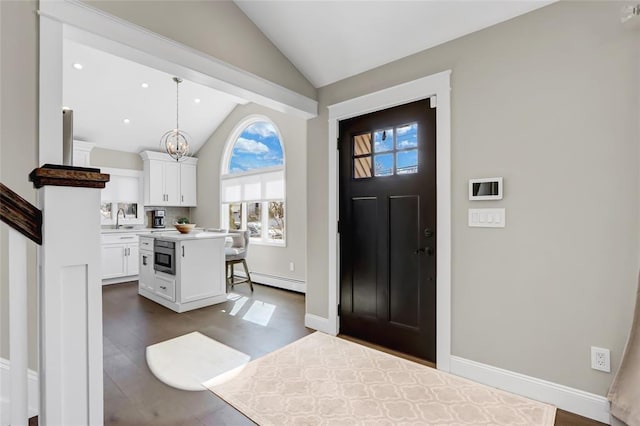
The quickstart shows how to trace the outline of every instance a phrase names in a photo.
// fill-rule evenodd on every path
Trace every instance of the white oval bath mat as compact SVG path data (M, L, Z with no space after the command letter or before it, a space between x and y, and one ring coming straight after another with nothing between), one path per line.
M222 383L238 374L250 360L250 356L227 346L198 332L194 332L146 347L146 358L149 368L156 377L167 385L183 390L194 391L204 391L210 386Z

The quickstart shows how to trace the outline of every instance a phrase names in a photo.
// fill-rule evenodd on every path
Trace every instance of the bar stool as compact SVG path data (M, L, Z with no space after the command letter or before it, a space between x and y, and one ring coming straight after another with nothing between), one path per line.
M246 261L246 259L250 238L250 230L243 231L229 230L228 232L233 240L233 243L231 247L225 247L226 273L226 280L227 286L232 288L238 284L248 283L252 292L254 291L253 285ZM247 278L241 279L235 279L234 274L234 265L242 263Z

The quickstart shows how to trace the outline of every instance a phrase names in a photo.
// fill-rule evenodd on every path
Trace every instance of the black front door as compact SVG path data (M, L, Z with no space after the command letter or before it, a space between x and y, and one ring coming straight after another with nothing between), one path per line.
M340 332L364 340L435 362L436 346L436 132L436 111L426 99L340 122L340 224Z

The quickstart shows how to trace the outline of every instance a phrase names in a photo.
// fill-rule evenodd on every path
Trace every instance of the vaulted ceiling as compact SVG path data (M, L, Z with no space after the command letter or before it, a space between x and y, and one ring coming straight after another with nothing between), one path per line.
M324 1L234 0L237 5L308 80L318 88L498 23L551 3L547 0L498 1L492 0L450 1ZM74 110L75 139L93 142L99 147L137 153L145 149L158 150L159 140L164 132L175 127L176 111L175 84L169 74L70 40L65 40L63 56L63 104ZM192 152L196 152L239 102L243 100L186 80L180 87L180 128L189 132L193 138ZM75 69L73 64L82 64L82 69Z

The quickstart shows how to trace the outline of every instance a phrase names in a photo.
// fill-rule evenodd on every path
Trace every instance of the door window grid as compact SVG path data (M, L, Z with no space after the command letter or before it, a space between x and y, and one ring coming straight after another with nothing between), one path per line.
M409 123L392 128L386 128L367 133L353 136L353 179L369 178L373 176L380 177L396 175L418 173L418 142L417 135L418 123Z

